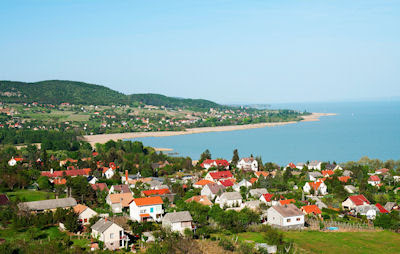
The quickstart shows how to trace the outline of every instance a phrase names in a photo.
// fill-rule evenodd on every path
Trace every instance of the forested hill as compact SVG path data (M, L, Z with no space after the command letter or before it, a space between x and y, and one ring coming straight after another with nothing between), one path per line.
M16 103L33 102L53 104L59 104L65 102L73 104L94 105L103 105L124 104L133 105L141 102L148 105L172 107L207 108L217 108L226 107L211 101L199 99L184 99L169 97L157 94L138 94L126 95L103 86L73 81L51 80L31 83L12 81L0 81L0 102Z

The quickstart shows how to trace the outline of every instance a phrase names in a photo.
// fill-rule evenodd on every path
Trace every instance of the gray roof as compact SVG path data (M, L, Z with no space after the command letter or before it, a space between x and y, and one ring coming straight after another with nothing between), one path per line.
M220 199L231 200L235 200L242 199L242 195L238 192L224 192L220 197Z
M107 220L107 222L105 219L101 219L99 220L91 227L93 231L94 230L95 230L101 233L102 233L107 230L110 226L114 224L112 221Z
M310 176L317 177L323 177L323 176L320 172L316 171L312 171L314 172L308 172L309 177Z
M342 174L344 176L350 176L354 173L352 171L348 170L344 170Z
M318 161L315 161L317 160L309 162L308 166L319 166L317 165L322 162Z
M359 206L356 206L355 209L356 212L361 214L365 214L370 210L376 210L374 211L379 212L379 209L374 205L363 205Z
M396 207L396 203L394 202L387 202L384 207L386 210L391 211L392 210L395 205Z
M257 189L252 189L249 191L251 195L258 195L267 194L268 192L266 188L255 188Z
M152 180L146 183L149 185L151 186L149 187L154 187L162 185L162 182L161 182L157 180Z
M205 185L208 186L208 187L213 194L217 194L221 191L222 192L224 192L225 188L224 186L214 183L210 183L210 184Z
M260 206L261 202L260 200L254 200L252 201L248 201L244 203L244 206L250 208L258 208Z
M299 209L293 204L288 204L290 205L278 206L274 206L269 209L274 209L281 215L285 218L288 217L299 216L303 215L303 212Z
M162 220L165 221L172 222L170 223L183 222L191 221L193 220L189 212L187 211L180 211L182 212L177 212L169 213L165 214L165 215Z
M64 208L76 206L77 204L76 200L73 198L63 198L59 199L53 199L37 201L27 202L22 203L18 204L19 209L23 210L32 211L47 210L59 208Z
M123 193L131 193L129 186L125 184L121 185L113 185L115 191Z

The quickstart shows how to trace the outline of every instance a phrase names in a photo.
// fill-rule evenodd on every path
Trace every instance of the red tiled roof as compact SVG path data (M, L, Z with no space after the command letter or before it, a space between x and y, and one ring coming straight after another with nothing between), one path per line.
M55 171L52 174L51 171L42 171L41 174L42 176L46 176L51 178L58 177L62 177L65 171L66 176L74 176L83 175L81 176L89 175L89 172L92 170L90 169L73 169L73 170Z
M66 184L67 180L66 182L66 179L54 179L54 182L52 182L56 185L61 185Z
M291 203L295 203L295 200L293 199L287 199L285 200L279 200L280 204L283 205L287 205Z
M210 176L214 179L228 178L232 178L233 176L231 172L229 171L219 171L217 172L210 172Z
M206 195L200 195L198 196L194 196L190 198L185 201L186 203L195 202L199 203L203 205L210 206L214 205L213 204L208 198Z
M269 174L269 172L261 171L257 171L259 172L255 172L255 174L257 177L258 179L262 174L263 177L267 177Z
M322 181L318 181L314 182L308 182L308 183L310 186L311 187L315 190L318 190L320 186L322 183Z
M92 184L91 186L95 191L98 190L102 191L104 190L109 191L108 187L107 187L106 183L95 183L97 184Z
M154 197L136 198L132 201L135 202L137 206L145 206L150 205L163 204L163 202L160 196L154 196Z
M270 202L272 198L274 195L273 194L267 193L268 194L264 194L262 195L267 202Z
M166 188L165 189L151 190L146 190L141 192L146 196L158 195L162 195L169 194L170 192L170 190Z
M370 203L366 198L365 196L361 194L362 195L354 195L349 197L352 202L357 206L363 205L365 201L367 204L371 204Z
M203 179L199 181L194 184L195 185L205 186L206 185L210 183L214 183L213 182L208 180Z
M319 209L317 205L306 205L308 206L304 206L300 209L302 210L307 214L313 213L314 214L320 214L322 213L320 209Z
M332 170L322 170L321 172L323 176L328 176L326 175L330 176L334 174L334 171Z
M21 157L17 157L13 159L18 162L24 161L23 160L23 158Z
M219 167L225 167L229 166L229 162L226 160L216 160L206 159L201 165L202 168L203 166L203 169L206 164L208 164L209 165L214 163Z
M383 169L379 169L374 172L380 173L384 173L382 174L389 172L389 169L385 168L381 168Z
M388 213L390 212L386 210L381 204L377 203L375 206L379 209L380 213Z
M296 165L295 164L291 162L291 163L288 164L288 165L291 169L295 169L296 167Z
M338 180L345 183L352 177L349 176L342 176L338 177Z
M228 180L221 180L223 181L218 181L225 187L229 187L234 185L232 181Z
M248 181L252 184L254 183L259 179L257 178L252 178Z
M373 175L369 177L369 181L380 181L380 180L379 176L375 175Z

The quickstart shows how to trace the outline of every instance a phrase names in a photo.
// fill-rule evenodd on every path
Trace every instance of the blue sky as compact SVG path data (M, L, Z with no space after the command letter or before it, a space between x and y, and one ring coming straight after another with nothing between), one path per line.
M27 81L37 81L51 79L75 80L104 85L125 93L159 93L171 96L209 99L222 103L262 103L354 100L400 97L400 1L374 0L315 1L311 0L242 1L214 0L169 1L71 0L1 0L0 5L0 79Z

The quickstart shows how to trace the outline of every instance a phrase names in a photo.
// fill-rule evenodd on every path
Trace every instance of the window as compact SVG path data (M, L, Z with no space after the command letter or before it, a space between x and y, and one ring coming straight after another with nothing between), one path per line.
M120 239L123 235L123 231L119 231L119 233Z
M296 221L300 221L302 219L298 218L297 217Z
M84 220L84 223L87 223L88 221L88 219L86 217Z
M113 239L114 237L114 233L110 233L110 239Z
M153 213L154 212L154 208L152 206L150 209L150 213Z
M140 213L143 213L141 214L146 213L146 209L142 209L144 210L140 210Z
M291 222L291 219L287 219L287 222Z

